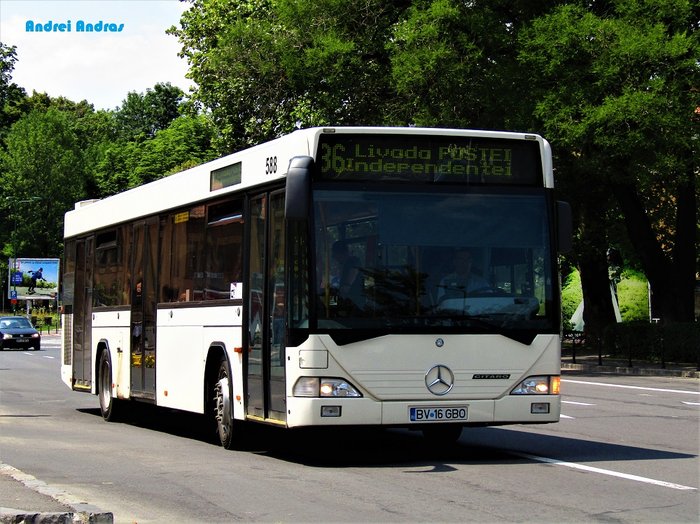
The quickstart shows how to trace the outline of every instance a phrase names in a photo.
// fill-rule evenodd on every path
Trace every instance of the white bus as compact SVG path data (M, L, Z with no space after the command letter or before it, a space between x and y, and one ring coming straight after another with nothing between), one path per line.
M242 422L259 422L291 428L317 426L380 426L418 428L431 439L456 440L465 426L558 422L560 414L560 300L557 255L570 241L570 212L566 204L554 200L551 149L541 136L520 133L418 128L335 127L306 129L99 201L80 202L65 217L62 379L72 389L98 395L102 415L108 421L125 414L134 401L208 415L223 447L232 448Z

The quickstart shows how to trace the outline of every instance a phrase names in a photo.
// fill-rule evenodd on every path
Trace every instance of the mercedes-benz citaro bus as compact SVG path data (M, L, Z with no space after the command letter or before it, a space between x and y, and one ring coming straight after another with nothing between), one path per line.
M96 394L104 420L126 415L135 401L210 416L223 447L233 447L242 423L267 423L284 427L375 426L420 429L430 438L446 441L458 439L464 426L555 423L560 417L561 308L557 256L571 245L571 214L567 204L554 200L551 149L546 140L535 134L448 129L359 127L308 128L101 200L81 202L65 215L62 378L71 389Z

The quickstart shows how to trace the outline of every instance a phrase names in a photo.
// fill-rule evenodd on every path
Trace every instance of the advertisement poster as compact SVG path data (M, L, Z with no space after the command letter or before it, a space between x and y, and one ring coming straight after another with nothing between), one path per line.
M176 36L165 34L170 27L179 25L181 15L190 7L190 3L176 0L1 0L0 5L0 31L2 45L15 47L16 59L11 81L24 89L29 97L34 92L45 93L52 98L63 97L75 103L85 100L97 110L113 111L123 106L128 94L132 92L142 95L159 84L169 83L187 93L192 84L185 76L188 66L186 60L178 56L181 47Z
M50 300L56 300L58 291L60 260L47 258L18 258L9 260L9 280L8 298L13 299Z

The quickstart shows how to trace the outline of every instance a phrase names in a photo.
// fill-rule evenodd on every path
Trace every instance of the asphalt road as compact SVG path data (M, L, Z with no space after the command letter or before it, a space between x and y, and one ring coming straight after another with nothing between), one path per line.
M250 431L241 450L226 451L212 443L200 417L164 410L141 409L128 422L107 424L100 417L96 396L69 391L60 381L58 342L47 337L41 352L0 352L0 460L80 502L114 513L115 522L230 522L234 521L301 522L697 522L700 515L699 476L700 381L696 379L567 374L562 382L563 418L557 425L465 429L457 446L439 449L428 446L418 433L399 430L365 431L288 432L260 427Z

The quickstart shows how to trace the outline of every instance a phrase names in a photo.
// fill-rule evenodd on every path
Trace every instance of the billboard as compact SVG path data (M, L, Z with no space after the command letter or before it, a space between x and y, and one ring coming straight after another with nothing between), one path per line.
M60 259L40 258L11 258L8 263L9 273L8 299L55 300L58 294L59 270Z

